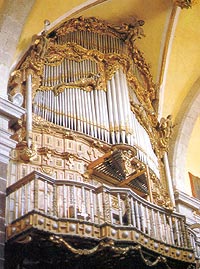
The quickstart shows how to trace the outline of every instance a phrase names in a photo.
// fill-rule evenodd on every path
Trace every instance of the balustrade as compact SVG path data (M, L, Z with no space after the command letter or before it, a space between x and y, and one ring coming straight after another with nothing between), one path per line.
M49 217L59 219L65 220L73 219L80 222L84 221L100 225L107 223L116 227L126 226L127 229L133 229L148 236L153 239L164 243L183 248L194 248L196 255L200 255L200 244L196 243L195 234L186 227L184 216L172 212L164 209L153 204L140 197L132 191L126 188L112 187L105 185L93 186L93 185L81 182L66 180L57 181L38 172L34 172L7 188L7 196L8 224L10 224L31 212L38 212Z

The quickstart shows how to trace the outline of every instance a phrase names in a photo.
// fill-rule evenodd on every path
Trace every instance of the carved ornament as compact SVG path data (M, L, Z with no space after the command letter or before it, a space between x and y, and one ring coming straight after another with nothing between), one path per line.
M54 66L60 64L64 59L68 59L78 61L82 61L86 59L89 59L98 63L99 71L99 75L94 75L92 74L88 77L81 80L68 83L61 83L55 87L51 86L41 86L37 88L40 90L53 90L56 95L63 91L64 88L74 87L78 87L86 90L97 89L106 89L106 81L111 79L114 74L117 70L121 68L126 75L129 86L134 90L139 101L145 106L149 109L154 110L153 104L157 99L157 86L153 83L151 74L150 73L148 65L146 64L142 55L136 48L132 55L135 63L143 75L145 80L147 81L148 89L146 91L134 74L132 67L132 59L128 55L122 54L111 53L107 54L101 52L97 50L92 50L86 49L81 46L74 43L69 42L64 45L52 44L50 45L45 58L46 64Z
M98 81L98 75L91 74L86 78L84 78L78 81L73 82L69 83L65 83L59 84L55 87L53 87L53 91L56 96L58 95L66 89L64 88L73 88L73 87L82 89L83 90L89 91L100 88L97 86L101 83L99 82ZM42 89L42 87L39 88Z
M160 122L157 124L156 128L158 132L159 136L158 142L160 147L163 152L165 151L168 152L169 148L169 143L172 136L173 130L173 129L175 126L172 122L172 117L173 116L169 115L165 118L161 118Z
M151 175L152 189L153 202L159 206L165 207L166 208L170 210L173 210L173 207L168 194L166 190L162 184L159 179L158 179L153 175Z
M167 263L167 259L163 256L159 256L154 260L156 261L151 261L146 258L145 257L142 251L142 247L138 244L134 246L132 245L125 247L120 247L115 245L115 241L112 239L106 238L108 239L102 240L94 247L90 249L79 249L75 248L72 246L65 240L62 237L53 235L49 237L49 240L55 243L63 246L74 254L83 256L88 255L98 252L105 249L109 249L115 252L116 253L124 255L128 253L129 251L133 251L138 252L144 263L148 266L153 267L159 264L160 263L166 264L167 268L168 267Z
M79 81L75 81L71 84L62 83L53 90L57 94L63 90L63 87L77 86L87 90L90 90L95 87L95 89L106 89L106 81L111 78L116 71L117 70L122 67L124 72L127 76L127 79L130 87L135 91L138 98L144 106L147 106L150 110L157 99L157 88L153 82L149 67L140 51L133 44L136 38L140 38L144 35L141 27L144 23L142 20L138 21L134 19L132 23L128 24L125 23L119 26L109 24L93 17L92 18L88 18L78 17L80 18L71 19L55 30L56 33L54 37L49 37L45 31L39 36L37 35L33 37L32 44L29 54L19 68L23 74L28 69L33 69L33 98L37 90L52 90L53 87L41 86L41 79L43 75L43 68L45 64L52 65L54 66L60 64L64 59L68 59L76 61L82 61L86 59L90 59L98 63L99 73L99 77L84 78ZM101 34L109 34L124 41L127 47L126 54L119 53L106 54L94 49L87 49L77 44L70 42L68 42L63 45L57 44L57 38L71 32L76 32L78 31L84 31L95 32ZM132 68L132 60L143 77L147 86L148 90L145 91L144 87L140 83L134 74Z
M32 160L37 157L37 148L35 144L33 142L29 148L26 143L26 142L23 141L22 143L18 144L17 148L19 149L18 154L18 158L26 163L31 161Z
M144 21L140 20L136 20L134 17L132 23L126 24L128 23L123 23L122 25L118 26L110 24L102 20L100 20L94 17L85 18L81 16L81 17L78 18L74 18L66 22L60 27L56 30L57 34L57 36L62 36L67 34L68 33L78 31L84 31L93 32L101 34L104 33L109 34L113 36L121 38L125 41L130 42L134 42L138 37L139 39L144 36L144 33L142 27L144 25Z

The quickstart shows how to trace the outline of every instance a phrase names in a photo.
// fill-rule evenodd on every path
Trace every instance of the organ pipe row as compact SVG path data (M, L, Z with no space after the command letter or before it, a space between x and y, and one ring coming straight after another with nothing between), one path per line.
M126 48L125 44L124 43L120 38L109 35L96 33L97 32L79 31L77 32L70 32L62 36L59 36L57 40L58 44L62 45L68 43L66 42L70 42L78 44L87 49L95 49L103 53L116 53L121 54L125 52Z
M89 60L85 60L78 62L72 60L64 59L61 63L61 64L53 66L49 65L44 65L43 75L42 82L42 86L48 87L52 87L62 83L68 83L78 81L81 79L89 77L90 74L97 74L100 72L97 63L94 61Z
M138 151L138 158L147 165L159 176L157 158L153 151L149 137L146 131L137 120L134 113L130 109L129 91L125 75L120 68L107 83L107 90L95 90L87 91L80 88L66 87L63 92L55 96L52 90L41 91L37 91L34 101L34 113L48 121L64 127L93 137L111 144L117 144L122 143L137 147ZM88 61L88 66L92 63ZM77 63L72 65L76 66Z

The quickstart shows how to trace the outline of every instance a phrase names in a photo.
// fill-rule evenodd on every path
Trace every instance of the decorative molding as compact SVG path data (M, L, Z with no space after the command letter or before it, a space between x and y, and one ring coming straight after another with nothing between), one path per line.
M196 199L197 198L192 197L185 193L179 190L175 190L174 194L176 203L180 203L185 205L189 208L193 210L195 210L199 211L200 209L200 200Z
M82 255L80 256L89 255L98 252L99 252L104 249L109 249L113 251L118 254L122 254L125 255L129 253L127 252L138 252L144 263L148 266L153 267L161 263L165 263L167 267L169 267L167 264L167 259L163 256L158 256L153 262L144 257L144 254L142 250L142 247L138 244L134 246L131 245L126 247L122 247L116 246L115 242L113 239L109 239L101 240L96 246L91 249L77 249L73 247L66 241L62 238L58 236L50 236L49 240L53 241L56 244L62 245L73 253L77 255Z
M17 106L11 102L1 97L0 98L0 115L1 115L12 121L13 124L15 120L16 122L24 113L25 115L25 109L21 107Z
M180 248L176 246L167 244L161 241L158 241L134 229L130 226L122 227L113 226L106 223L100 225L96 225L85 221L75 220L63 220L46 216L38 212L31 212L18 220L7 226L7 237L10 242L15 238L15 240L21 239L23 237L29 238L30 233L32 237L37 234L37 231L46 231L47 233L56 234L56 236L49 237L49 240L64 246L77 255L89 255L99 249L100 245L90 250L88 249L84 251L84 249L81 250L73 248L64 240L62 238L63 234L66 237L77 236L83 239L85 238L89 239L104 240L106 237L111 244L106 247L113 247L113 250L120 252L123 248L118 248L113 242L129 242L129 247L124 248L125 252L129 251L130 243L134 243L138 246L138 250L143 247L150 250L159 255L163 255L164 250L164 256L177 260L193 263L195 260L193 249L184 248Z
M17 142L13 141L15 140L10 139L11 134L8 132L4 130L0 129L0 162L8 164L10 157L10 151L14 148L15 148Z
M25 112L25 110L24 109L20 107L15 105L9 101L1 97L0 98L0 120L2 117L2 121L4 119L7 121L6 124L5 128L0 128L0 161L4 163L8 163L9 161L9 156L11 149L15 148L16 144L16 142L14 140L10 139L11 134L8 130L8 123L10 120L10 125L11 125L17 122L17 121Z

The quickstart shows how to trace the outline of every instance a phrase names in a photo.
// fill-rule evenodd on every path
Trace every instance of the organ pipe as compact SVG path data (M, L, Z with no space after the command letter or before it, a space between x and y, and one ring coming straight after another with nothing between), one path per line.
M31 145L31 138L32 124L32 77L31 73L28 72L27 76L26 91L27 89L26 100L27 115L26 124L26 139L28 147L32 146Z

